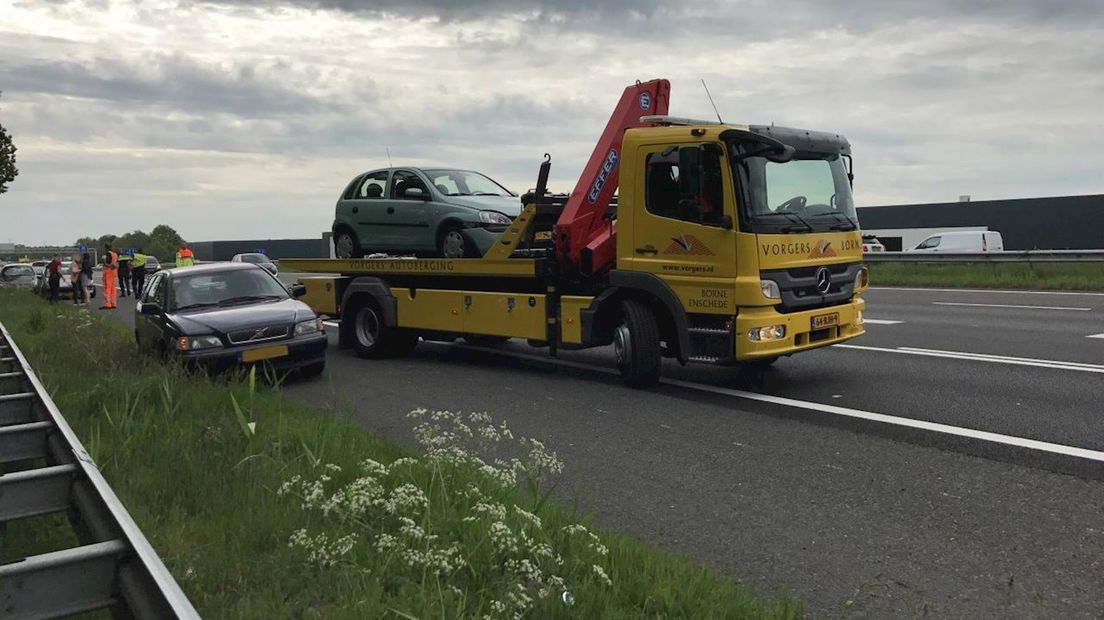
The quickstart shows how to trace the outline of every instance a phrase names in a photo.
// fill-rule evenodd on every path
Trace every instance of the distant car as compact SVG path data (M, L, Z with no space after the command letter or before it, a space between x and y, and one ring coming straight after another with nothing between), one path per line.
M186 365L216 372L262 363L279 370L298 369L303 376L316 376L324 370L328 342L321 319L305 304L293 297L303 292L302 287L292 287L293 294L271 274L257 265L225 262L164 270L152 275L135 310L135 335L139 350L181 360Z
M264 253L244 253L242 254L237 254L232 257L231 262L240 263L250 263L259 265L267 270L274 275L278 275L278 268Z
M35 272L40 277L45 274L46 268L50 261L46 260L37 260L30 263Z
M877 252L885 252L885 246L873 235L862 235L862 253Z
M938 252L971 253L1000 252L1004 250L1002 234L995 231L951 231L930 236L909 251L914 252Z
M426 169L405 167L383 169L363 173L350 182L338 200L332 229L335 255L339 258L359 258L369 253L408 254L453 258L482 256L521 212L522 206L518 196L483 174L466 170L432 168Z
M37 282L38 278L32 266L26 263L13 263L0 267L0 286L33 288Z
M161 266L157 258L153 256L147 256L147 260L145 265L146 273L149 274L160 270Z

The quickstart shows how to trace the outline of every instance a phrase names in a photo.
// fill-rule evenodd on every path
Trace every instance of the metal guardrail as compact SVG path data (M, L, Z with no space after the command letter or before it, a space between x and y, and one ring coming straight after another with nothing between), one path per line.
M196 620L200 617L128 513L57 408L4 326L0 323L0 616L6 620L56 618L97 610L109 610L117 618ZM5 556L8 545L8 522L54 514L67 514L80 545L12 561Z
M932 252L871 252L863 254L863 260L868 263L883 262L924 263L1078 263L1082 262L1093 263L1104 263L1104 250L1034 250L1032 251L1015 251L972 253Z

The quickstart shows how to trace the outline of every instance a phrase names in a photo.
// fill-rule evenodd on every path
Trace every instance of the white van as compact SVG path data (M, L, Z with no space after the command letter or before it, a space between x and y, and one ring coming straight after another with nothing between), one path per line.
M1000 252L1004 250L1002 237L1000 233L995 231L958 231L936 234L930 236L908 252L944 252L967 253Z

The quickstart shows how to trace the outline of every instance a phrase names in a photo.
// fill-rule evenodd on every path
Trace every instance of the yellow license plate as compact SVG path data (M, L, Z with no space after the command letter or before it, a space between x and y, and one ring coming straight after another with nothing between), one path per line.
M811 318L811 329L815 330L827 327L834 326L839 324L839 314L837 313L828 314L815 316Z
M288 355L288 347L285 345L274 346L259 348L242 352L242 362L252 362L281 357Z

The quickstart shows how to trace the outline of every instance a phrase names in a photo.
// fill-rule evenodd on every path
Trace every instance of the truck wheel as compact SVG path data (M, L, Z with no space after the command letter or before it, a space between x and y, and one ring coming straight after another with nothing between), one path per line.
M658 323L654 314L645 304L632 300L627 300L622 303L622 321L614 331L613 344L621 377L626 384L633 387L652 387L659 383L661 363L660 337Z
M386 326L384 322L383 314L376 301L369 297L365 302L358 306L353 313L351 329L351 340L354 351L360 357L374 359L407 355L416 347L418 337L416 333Z
M352 258L361 258L364 254L357 241L350 232L343 231L334 238L334 242L335 254L337 258L347 259Z
M470 243L464 235L460 227L456 226L451 226L444 231L440 236L438 244L438 249L441 256L445 258L465 258L471 255Z

